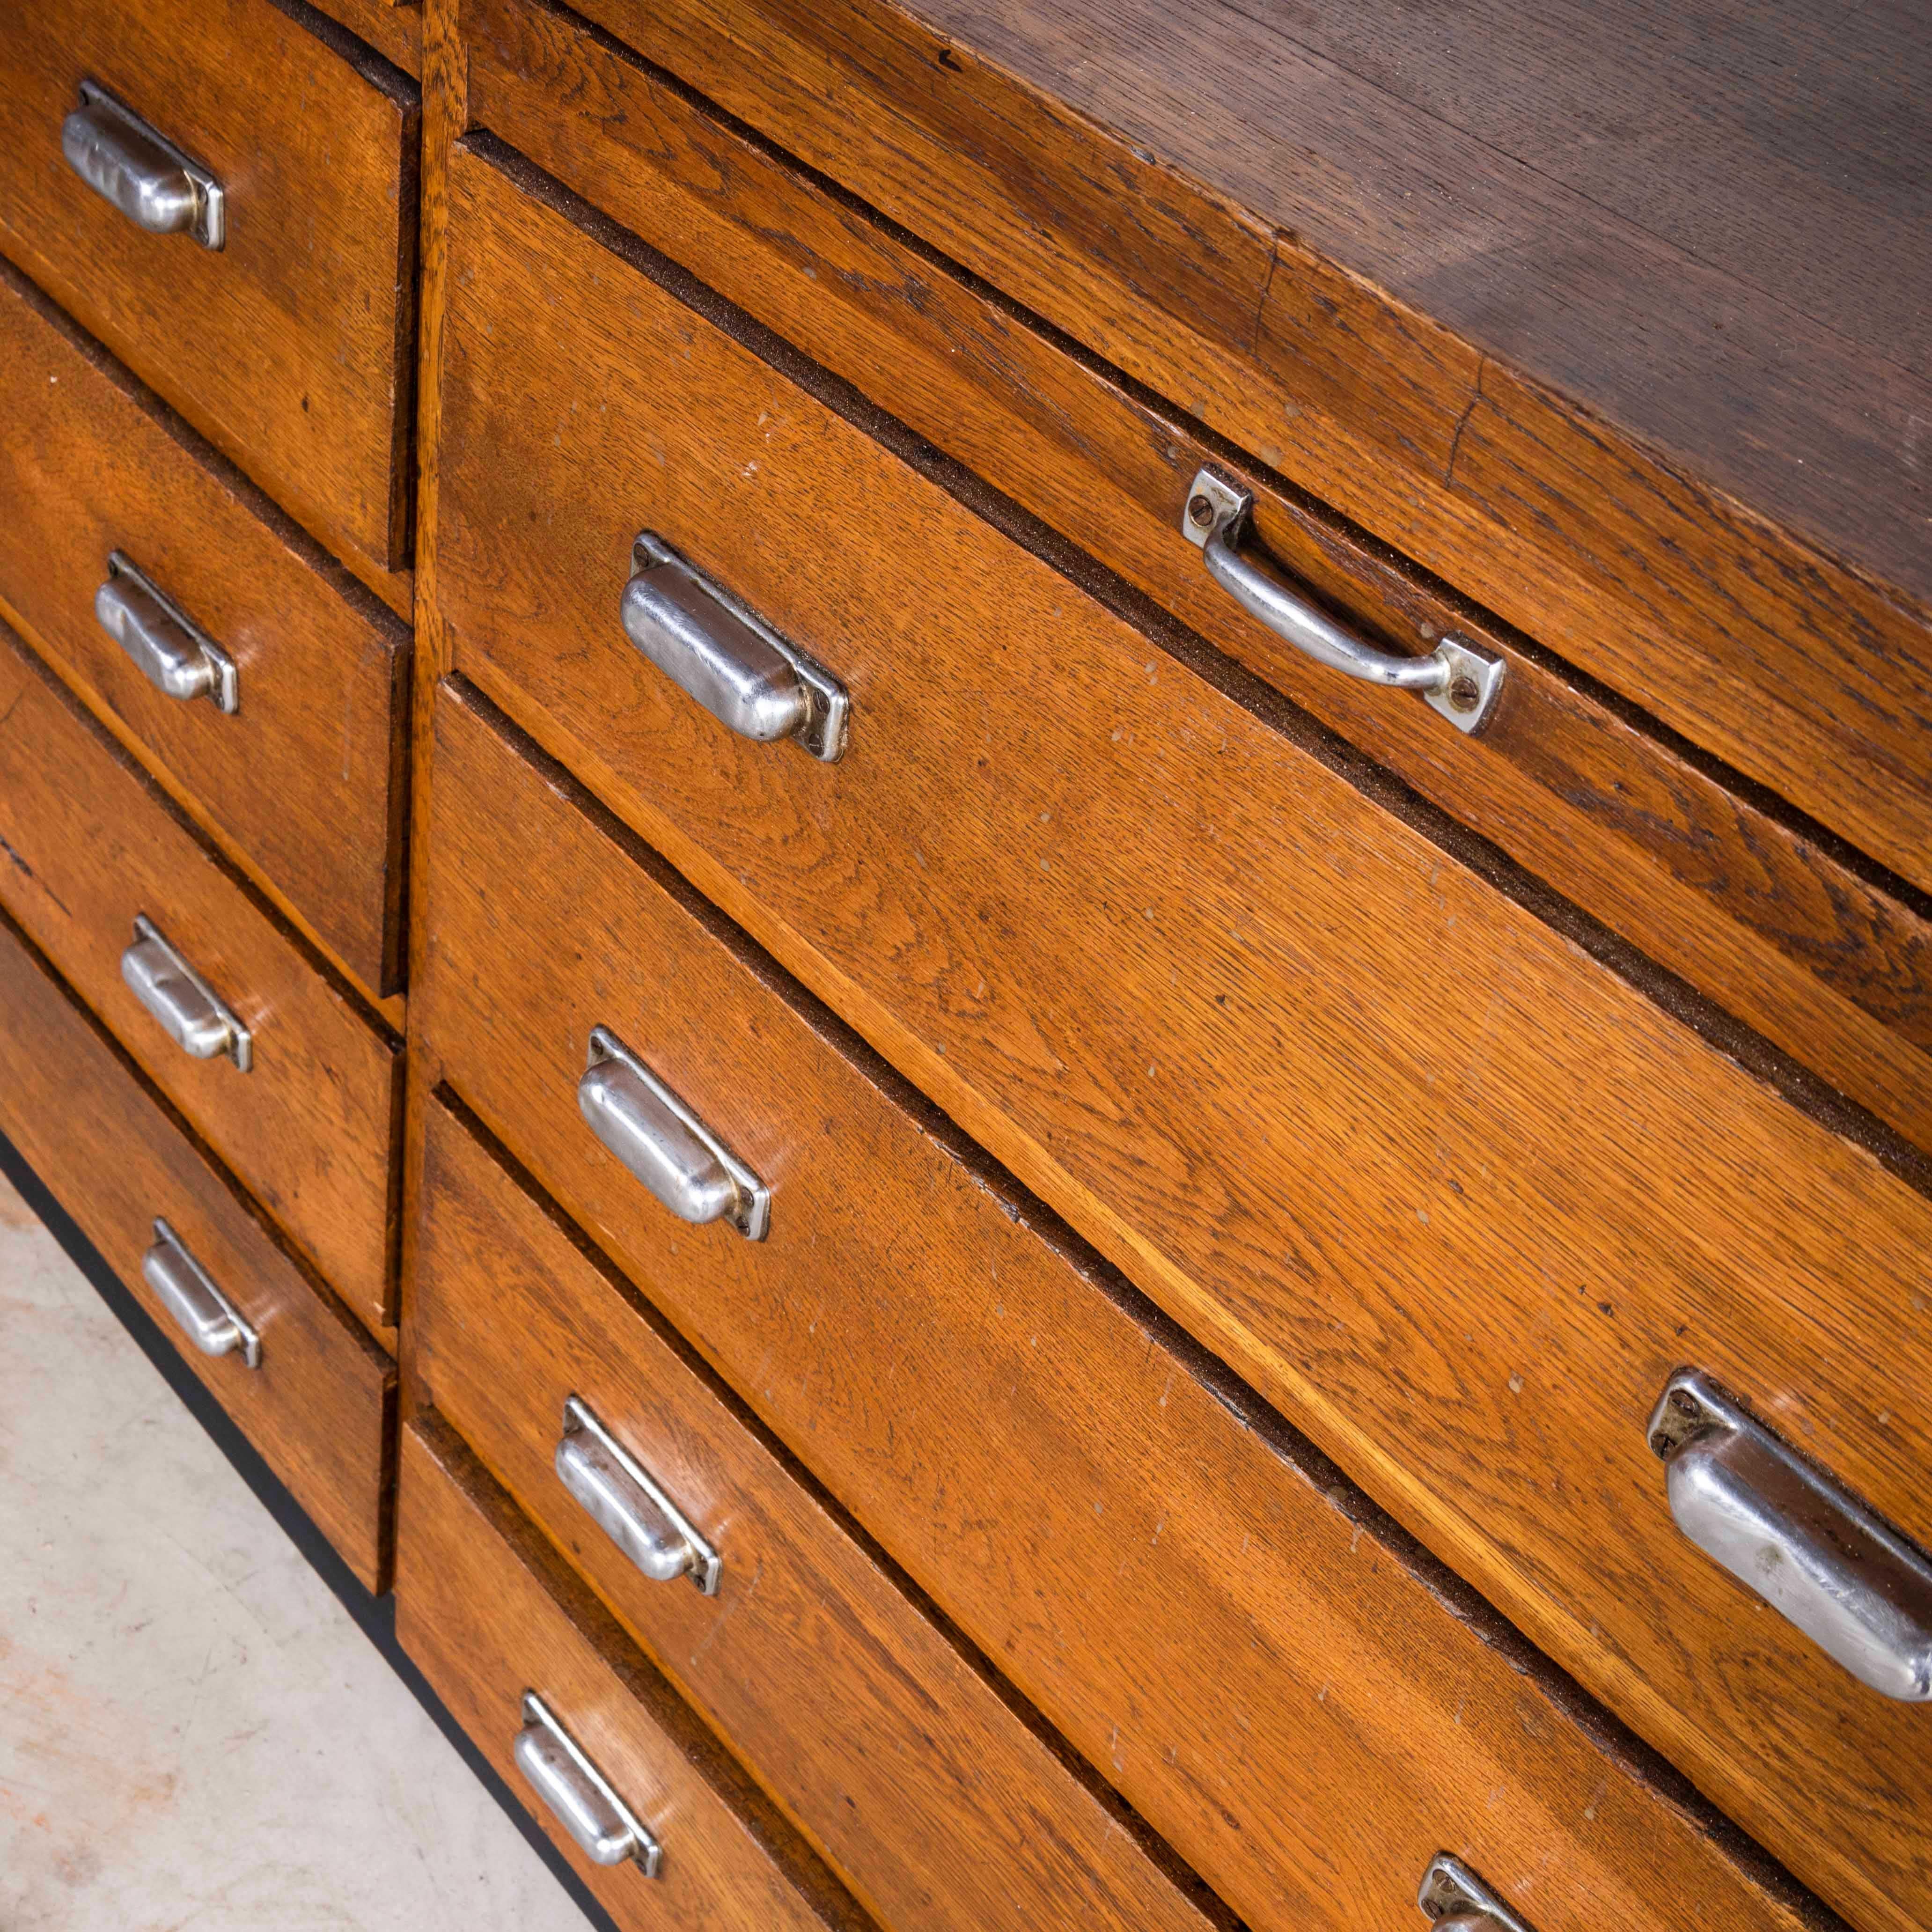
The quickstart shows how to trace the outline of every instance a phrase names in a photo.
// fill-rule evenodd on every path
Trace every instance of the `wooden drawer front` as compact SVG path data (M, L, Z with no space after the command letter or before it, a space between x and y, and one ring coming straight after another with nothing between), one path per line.
M426 1417L403 1430L397 1586L398 1637L460 1724L622 1926L788 1932L862 1932L866 1921L710 1735L516 1512L444 1425ZM592 1862L526 1780L512 1754L532 1690L662 1847L658 1872L649 1877L634 1860L608 1866Z
M0 34L0 248L318 536L350 560L382 573L406 562L408 409L411 392L418 106L414 85L328 22L310 32L269 0L40 0L6 10ZM226 196L226 245L212 251L188 235L147 233L82 180L63 158L62 129L86 80L96 82L218 179Z
M462 666L689 875L1180 1321L1279 1404L1441 1554L1817 1885L1878 1920L1932 1910L1925 1759L1916 1714L1862 1691L1781 1624L1736 1616L1742 1598L1671 1528L1646 1425L1667 1376L1686 1362L1716 1374L1911 1534L1927 1540L1932 1444L1932 1206L1869 1156L1780 1100L1684 1025L1153 644L473 152L455 156L439 582ZM734 737L641 658L616 620L634 537L655 530L844 682L854 704L849 750L838 764ZM1752 1663L1775 1654L1782 1693L1768 1700Z
M1423 1866L1444 1845L1466 1857L1552 1932L1706 1916L1726 1927L1787 1923L1695 1823L1595 1744L1568 1705L1417 1574L1395 1540L1242 1388L1094 1262L1037 1230L1026 1197L554 768L533 768L479 698L451 685L437 701L426 977L412 1012L428 1053L495 1132L978 1646L1247 1921L1381 1931L1405 1922ZM694 1230L662 1209L585 1126L575 1096L591 1028L609 1024L772 1191L770 1234L754 1243L719 1225ZM586 1336L592 1317L554 1276L553 1322Z
M338 1301L278 1244L227 1176L195 1142L93 1019L4 921L0 919L0 1127L162 1328L368 1588L386 1588L388 1564L388 1457L395 1378L393 1366ZM259 1364L251 1370L238 1350L210 1356L192 1345L142 1270L157 1243L159 1218L259 1336ZM76 1416L83 1431L99 1418Z
M470 113L983 476L1606 923L1902 1132L1932 1150L1932 922L1627 713L1566 677L1498 626L1392 559L1351 526L1204 440L1196 427L1030 330L988 293L834 198L824 186L591 32L576 15L536 0L461 0ZM1286 569L1387 647L1411 650L1453 632L1506 659L1505 698L1483 735L1466 738L1426 706L1315 665L1248 617L1209 577L1180 525L1192 478L1206 464L1253 491L1260 541Z
M378 994L396 990L400 973L400 885L408 632L220 461L208 460L142 389L11 272L0 268L0 406L10 430L0 446L0 488L9 510L0 524L0 596L198 812L235 844L364 985ZM226 714L206 697L183 702L157 688L100 626L94 604L116 552L124 555L236 662L239 708Z
M192 832L156 790L10 634L0 632L0 905L12 915L367 1322L387 1323L392 1123L400 1072L399 1052ZM172 1039L123 977L122 956L134 940L136 918L144 916L250 1030L250 1066L244 1072L227 1053L194 1058Z
M465 1436L523 1508L571 1557L665 1672L769 1786L881 1922L903 1928L1196 1928L1210 1925L1092 1792L1075 1778L724 1399L631 1292L602 1271L452 1114L433 1107L411 1302L414 1360L424 1394ZM716 1594L646 1579L571 1496L555 1466L566 1401L575 1395L708 1538L722 1564Z
M1371 71L1403 29L1338 6L1290 26L1270 8L1196 26L1163 5L1017 8L858 0L580 0L573 8L1016 299L1317 494L1897 870L1932 890L1932 652L1918 417L1927 413L1922 375L1876 377L1879 362L1922 372L1924 352L1877 329L1864 348L1786 306L1768 313L1748 286L1792 286L1756 248L1762 208L1730 232L1752 255L1739 285L1699 247L1682 303L1658 300L1654 247L1592 194L1540 200L1562 164L1525 172L1544 214L1527 240L1514 191L1492 200L1498 122L1478 134L1469 80L1447 80L1426 28L1405 45L1406 76ZM1498 99L1535 65L1567 76L1586 125L1606 114L1566 35L1546 63L1490 14L1514 56L1493 76ZM638 112L565 67L545 82L618 146L650 142ZM1649 103L1669 98L1622 22L1594 8L1617 78ZM1835 153L1879 118L1850 94L1820 152ZM1608 391L1598 332L1640 344ZM1532 293L1518 272L1537 256L1579 268ZM1388 111L1412 82L1456 108ZM1802 235L1787 174L1764 201ZM1850 78L1891 33L1876 21L1862 51L1834 70ZM1696 140L1677 154L1696 168L1721 166L1717 148ZM1721 458L1692 425L1732 417ZM521 146L486 86L481 118ZM1886 200L1862 188L1844 204L1869 220ZM1923 221L1916 202L1877 231L1901 235ZM1642 201L1681 200L1649 170ZM1690 81L1696 114L1716 106L1702 74ZM728 163L708 188L722 202L735 191ZM1922 94L1916 65L1885 84ZM1619 122L1629 154L1654 138ZM772 212L768 232L790 245L785 214Z
M320 10L348 28L409 74L420 77L422 71L423 12L418 0L320 0Z

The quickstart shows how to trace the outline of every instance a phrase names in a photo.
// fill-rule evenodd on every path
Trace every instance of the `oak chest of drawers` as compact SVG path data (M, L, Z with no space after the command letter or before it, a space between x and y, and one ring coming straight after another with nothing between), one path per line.
M1622 7L1540 20L1124 4L494 0L65 0L1 23L0 1124L374 1591L394 1590L402 1643L616 1924L976 1928L1911 1928L1932 1917L1932 585L1912 424L1925 422L1922 40L1878 14L1827 33L1821 8L1762 9L1716 62ZM1762 137L1800 55L1831 68L1813 136Z

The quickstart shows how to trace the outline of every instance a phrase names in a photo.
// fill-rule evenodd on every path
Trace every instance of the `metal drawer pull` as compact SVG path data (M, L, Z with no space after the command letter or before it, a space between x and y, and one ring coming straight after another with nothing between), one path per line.
M252 1064L252 1036L249 1029L143 915L134 920L134 941L121 956L122 979L167 1034L191 1058L206 1060L226 1053L240 1071L248 1072Z
M1529 1927L1470 1867L1448 1852L1438 1852L1427 1867L1418 1891L1417 1904L1439 1932L1532 1932Z
M634 540L632 574L620 603L621 619L627 637L656 666L735 733L762 743L790 737L821 760L836 761L844 750L850 702L842 685L722 587L702 575L655 534L646 530Z
M580 1112L604 1145L676 1216L696 1226L724 1220L751 1240L764 1240L770 1225L770 1191L646 1066L601 1024L590 1035L587 1068L577 1084Z
M652 1581L667 1582L687 1576L701 1594L715 1596L719 1586L722 1563L716 1552L667 1494L604 1428L579 1396L572 1394L565 1404L563 1432L555 1454L556 1472L567 1490L640 1573Z
M1648 1424L1652 1449L1666 1462L1668 1502L1678 1528L1702 1550L1747 1586L1868 1688L1909 1702L1932 1700L1932 1560L1829 1477L1818 1472L1701 1371L1683 1370L1672 1376Z
M238 1351L249 1369L260 1368L262 1354L260 1335L218 1287L164 1219L158 1216L153 1222L154 1244L142 1256L142 1276L166 1307L175 1322L200 1352L216 1358Z
M648 1878L658 1876L662 1855L658 1842L629 1809L536 1694L526 1690L522 1700L523 1727L514 1738L512 1755L518 1768L543 1802L593 1863L606 1868L635 1860Z
M62 124L63 155L76 174L143 230L154 234L188 233L208 250L220 251L225 243L225 195L221 185L206 168L190 158L96 82L83 80L79 88L81 105Z
M124 554L116 550L109 556L109 576L96 592L94 609L98 622L150 682L168 696L184 702L206 696L222 713L234 714L238 709L238 676L234 660L196 627Z
M1466 734L1479 731L1492 718L1507 670L1504 660L1448 636L1428 656L1408 657L1382 651L1358 637L1235 549L1252 511L1252 495L1203 467L1194 477L1181 515L1182 532L1202 550L1209 574L1252 615L1302 654L1351 677L1390 688L1412 691Z

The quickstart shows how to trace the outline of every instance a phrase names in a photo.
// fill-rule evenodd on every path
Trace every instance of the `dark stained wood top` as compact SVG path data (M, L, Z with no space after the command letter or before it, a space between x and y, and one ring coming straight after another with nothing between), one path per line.
M1692 472L1886 582L1932 598L1932 22L1918 0L915 0L910 10L950 37L1105 124L1453 330L1682 460Z

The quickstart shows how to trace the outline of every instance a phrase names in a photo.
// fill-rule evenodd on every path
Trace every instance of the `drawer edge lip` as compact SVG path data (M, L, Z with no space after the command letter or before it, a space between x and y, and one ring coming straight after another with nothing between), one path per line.
M395 284L399 294L392 358L394 398L389 446L388 506L386 543L382 552L362 550L371 564L392 575L411 570L415 552L415 504L418 468L415 440L420 286L417 268L419 256L423 119L423 82L333 16L304 0L266 1L334 53L361 79L390 102L399 116L398 248ZM389 616L400 616L386 604Z
M421 106L422 82L420 78L391 59L385 52L358 34L354 28L305 0L268 0L268 3L329 48L364 80L401 106ZM374 0L374 4L399 12L418 4L416 0Z

